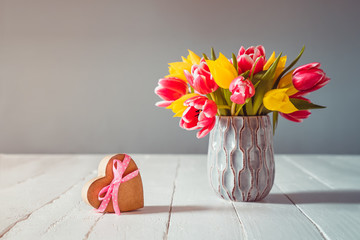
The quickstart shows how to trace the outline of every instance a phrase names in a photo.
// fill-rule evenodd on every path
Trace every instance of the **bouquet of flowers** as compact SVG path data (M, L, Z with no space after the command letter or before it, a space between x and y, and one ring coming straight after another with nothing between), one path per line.
M171 109L175 113L174 117L181 117L180 127L189 130L201 129L197 134L198 139L204 137L211 131L215 124L216 116L250 116L265 115L273 112L273 131L276 128L279 114L286 119L296 122L301 122L311 114L310 109L325 108L313 103L305 97L309 93L319 89L327 84L330 80L317 62L311 63L292 69L304 52L304 46L299 55L286 67L287 57L280 54L276 55L274 51L267 60L264 47L260 46L246 48L241 47L237 55L233 54L230 60L220 52L217 58L212 47L210 59L205 53L200 57L190 50L187 58L182 57L182 61L169 63L169 75L159 80L155 92L163 101L157 102L156 106Z

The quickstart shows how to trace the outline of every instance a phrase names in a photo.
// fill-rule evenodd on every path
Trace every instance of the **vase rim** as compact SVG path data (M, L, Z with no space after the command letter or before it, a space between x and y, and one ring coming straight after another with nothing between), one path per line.
M262 115L248 116L216 116L216 118L252 118L265 117L269 117L269 116L267 113L266 115Z

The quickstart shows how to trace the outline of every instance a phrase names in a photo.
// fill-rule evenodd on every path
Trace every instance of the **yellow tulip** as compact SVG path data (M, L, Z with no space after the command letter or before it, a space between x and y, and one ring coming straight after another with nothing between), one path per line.
M215 60L206 60L206 62L215 81L219 86L225 89L228 89L232 80L236 78L238 74L235 68L227 58L221 53L220 52L219 57L219 58L214 61Z
M182 57L183 62L177 62L169 63L169 75L165 76L165 78L171 77L175 77L183 80L187 82L184 72L184 70L191 72L191 69L192 65L196 64L200 64L200 57L190 50L188 50L189 52L189 54L187 58Z
M192 65L193 64L186 62L172 62L174 63L169 63L169 75L165 76L165 78L174 77L184 80L186 83L187 81L184 72L184 70L188 70L190 73Z
M280 59L276 68L274 80L275 82L276 80L281 73L285 68L286 63L287 59L287 56L282 56L284 57L280 57ZM269 59L267 61L263 68L263 70L268 70L272 64L276 59L275 54L275 52L273 52Z
M187 62L192 64L193 65L199 65L200 63L201 58L196 54L190 50L188 50L189 54L187 58L182 57L183 62Z
M182 117L183 112L185 111L187 107L185 105L184 107L184 102L188 99L195 96L200 96L199 94L193 93L189 93L191 94L187 94L178 99L173 102L172 103L171 105L166 108L168 109L172 109L172 111L176 114L172 117Z
M288 90L286 92L287 95L289 96L293 95L299 91L293 86L292 79L292 74L294 70L293 70L289 72L286 75L280 79L278 86L278 88L288 88Z
M275 50L267 61L263 68L263 70L265 70L269 69L272 64L275 60L276 59L275 56Z
M288 114L299 110L291 103L291 102L287 93L287 91L290 89L286 88L282 88L284 89L275 89L268 91L265 95L263 99L263 103L265 107L269 110L273 111L277 111Z

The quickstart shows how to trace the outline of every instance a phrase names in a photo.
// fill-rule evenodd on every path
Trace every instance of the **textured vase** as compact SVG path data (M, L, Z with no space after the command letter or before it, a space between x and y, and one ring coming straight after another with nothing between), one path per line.
M274 163L273 142L272 127L269 116L259 116L237 117L225 116L217 117L215 126L210 134L208 153L208 173L211 185L215 192L221 197L227 200L248 202L249 201L259 201L268 195L273 185L275 169Z

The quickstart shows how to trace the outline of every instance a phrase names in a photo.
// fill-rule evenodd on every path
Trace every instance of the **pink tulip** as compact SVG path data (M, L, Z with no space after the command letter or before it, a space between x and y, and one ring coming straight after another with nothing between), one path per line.
M295 88L300 91L295 95L299 96L302 96L310 92L312 92L319 89L327 84L330 80L322 69L320 69L320 63L314 62L315 63L310 63L296 68L292 75L292 81Z
M201 138L207 135L211 131L215 124L216 118L215 118L217 111L217 106L215 102L211 100L204 96L197 96L190 98L183 103L188 108L184 112L180 121L180 127L189 130L193 130L202 128L197 134L197 138Z
M155 88L155 93L161 98L165 101L156 102L156 106L161 107L165 107L169 106L172 102L178 99L184 95L188 93L188 86L186 82L185 81L178 78L172 77L168 77L170 78L163 78L159 80L158 85L160 85Z
M251 98L255 93L255 89L252 83L247 79L241 76L239 76L232 81L229 87L229 91L230 90L232 94L230 98L231 101L238 104L244 104L246 101L246 99Z
M252 46L245 50L243 46L241 47L238 53L237 59L238 63L238 68L239 74L240 74L249 70L251 75L254 67L254 74L255 74L263 70L263 68L266 62L265 55L265 51L264 46L260 45L256 47ZM255 65L256 62L256 67Z
M193 65L191 69L191 74L186 70L184 70L185 75L187 80L189 83L194 89L196 91L201 94L208 94L213 92L217 90L218 86L215 82L212 76L205 60L202 58L199 65Z
M304 118L305 119L309 117L311 113L310 110L301 110L288 114L287 114L279 112L281 116L288 120L295 122L302 122ZM302 97L293 97L296 98L300 99L310 102L310 100Z

